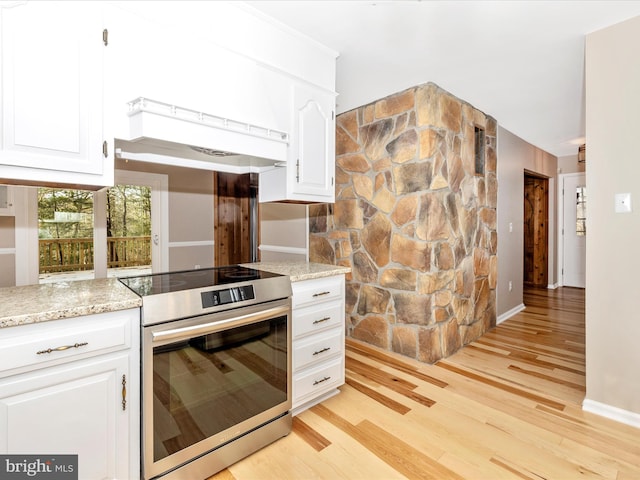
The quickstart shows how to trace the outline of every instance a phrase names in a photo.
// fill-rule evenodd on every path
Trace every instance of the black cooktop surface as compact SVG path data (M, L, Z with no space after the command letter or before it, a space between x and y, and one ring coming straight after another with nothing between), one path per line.
M225 285L249 281L257 281L261 279L282 276L278 274L258 270L236 265L217 267L137 276L120 278L120 281L140 296L144 296L186 290Z

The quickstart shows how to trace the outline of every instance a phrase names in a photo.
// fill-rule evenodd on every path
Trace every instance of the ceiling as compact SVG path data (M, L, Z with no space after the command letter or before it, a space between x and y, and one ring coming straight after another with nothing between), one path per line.
M338 113L344 112L416 85L432 82L496 119L500 125L528 142L556 156L575 155L579 144L584 142L585 126L584 43L586 34L640 14L640 1L543 1L429 1L332 1L324 0L294 1L275 1L265 0L246 3L338 52L336 88Z

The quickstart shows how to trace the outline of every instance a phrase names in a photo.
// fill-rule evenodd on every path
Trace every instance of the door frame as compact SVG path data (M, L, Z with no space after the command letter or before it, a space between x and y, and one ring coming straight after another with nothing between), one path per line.
M115 169L114 184L122 184L146 186L151 189L151 239L152 261L152 273L164 272L168 270L169 261L168 244L169 231L168 220L168 175L161 174ZM94 193L94 278L106 278L108 269L107 264L106 201L106 190Z
M564 286L564 275L563 273L564 261L564 201L565 201L563 189L564 189L564 182L565 178L582 176L586 178L586 172L573 172L575 173L558 174L558 187L557 194L559 199L557 209L558 214L557 251L558 261L557 270L558 286L560 287Z

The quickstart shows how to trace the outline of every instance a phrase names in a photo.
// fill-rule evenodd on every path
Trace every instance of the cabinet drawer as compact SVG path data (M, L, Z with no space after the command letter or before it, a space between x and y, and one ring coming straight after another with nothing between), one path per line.
M330 300L342 299L344 292L344 274L335 276L292 283L293 296L292 301L292 308L296 308L305 306Z
M344 314L344 308L342 302L338 302L324 303L320 305L293 310L293 318L292 331L294 339L309 334L326 330L343 324Z
M293 381L293 405L296 406L300 401L304 401L305 397L314 397L343 384L344 382L344 367L343 358L341 357L312 369L305 370L298 374L294 374Z
M302 341L295 342L293 350L293 371L294 373L303 368L331 357L342 354L344 347L343 335L342 330L338 328L321 334L312 336Z
M0 366L0 377L21 373L37 368L64 363L78 359L131 347L131 334L132 322L138 324L138 310L113 313L94 315L7 328L2 330L0 337L0 356L3 360Z

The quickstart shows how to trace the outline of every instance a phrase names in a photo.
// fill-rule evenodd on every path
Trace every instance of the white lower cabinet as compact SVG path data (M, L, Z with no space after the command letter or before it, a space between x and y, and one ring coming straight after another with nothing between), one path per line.
M292 347L293 355L293 395L292 410L294 415L340 392L336 389L345 382L345 352L344 348L345 330L345 283L344 274L330 277L301 281L292 283L293 297L292 303L293 331Z
M78 479L131 479L139 477L139 309L108 313L8 328L0 329L0 356L9 355L20 360L0 365L0 453L45 455L78 454Z

